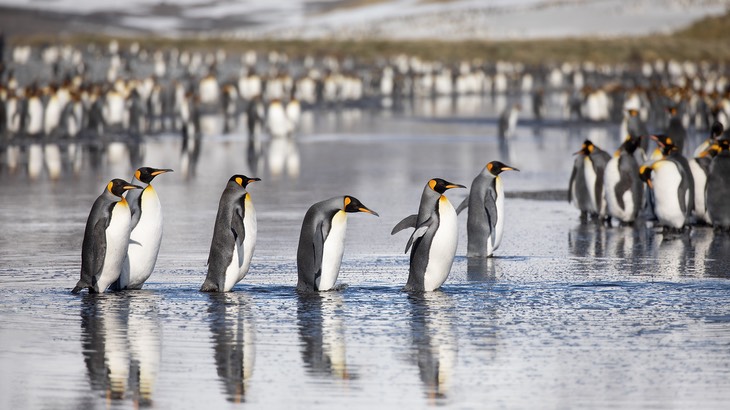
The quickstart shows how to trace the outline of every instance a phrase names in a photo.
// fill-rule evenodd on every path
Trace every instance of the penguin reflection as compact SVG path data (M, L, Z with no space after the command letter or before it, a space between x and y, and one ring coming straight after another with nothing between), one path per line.
M300 171L300 157L298 145L295 139L288 137L284 137L272 136L269 145L267 153L268 166L271 176L278 177L282 175L285 171L288 176L292 178L298 178Z
M152 293L138 292L133 295L123 294L86 294L82 300L81 313L82 348L90 384L93 390L101 391L108 400L121 400L131 398L135 404L143 406L152 406L152 396L160 365L161 339L160 324L157 315L157 299Z
M196 169L201 150L202 142L202 135L196 125L196 121L191 121L183 125L182 130L182 143L180 165L181 173L187 178L195 177L196 173Z
M730 234L726 232L721 232L715 231L707 253L707 258L705 261L705 268L704 275L706 276L720 278L730 278Z
M211 302L208 310L210 318L210 326L214 348L214 354L217 372L229 401L239 403L244 401L253 372L255 360L255 323L252 306L252 302L246 294L212 293L209 296Z
M345 380L358 378L348 370L346 360L345 331L343 320L341 314L344 304L342 296L336 292L328 292L326 293L300 293L297 310L297 319L302 350L302 358L308 371L314 374L331 376L338 379Z
M451 386L455 367L457 360L457 338L455 322L453 315L454 306L450 297L441 291L424 293L410 294L408 298L411 310L411 330L413 345L413 355L412 360L418 365L420 377L427 397L434 400L445 399Z

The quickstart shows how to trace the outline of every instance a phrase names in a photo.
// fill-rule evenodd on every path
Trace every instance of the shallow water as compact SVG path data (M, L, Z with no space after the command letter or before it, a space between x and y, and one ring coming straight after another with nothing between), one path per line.
M246 160L246 138L237 134L203 138L197 158L183 151L181 139L173 134L149 138L144 147L144 165L176 169L154 181L165 212L165 232L156 271L141 291L78 296L69 294L78 277L83 228L91 204L110 178L132 176L124 146L120 160L110 151L93 161L87 151L77 175L67 163L55 181L47 167L34 177L28 149L14 171L3 161L0 183L0 261L0 408L126 408L138 405L165 408L225 407L229 401L269 408L342 407L416 408L432 405L459 408L724 408L730 397L730 307L730 236L716 235L709 228L696 228L688 235L666 238L650 227L612 228L579 224L578 213L566 201L547 200L566 187L574 152L588 134L611 150L618 146L615 127L603 125L567 129L555 123L539 129L524 125L508 147L498 144L495 121L478 118L475 112L495 110L493 102L477 100L474 107L423 105L400 112L347 110L336 113L307 113L297 145L273 146L252 171ZM408 256L403 253L408 234L389 235L393 225L415 210L426 180L436 176L467 185L488 161L498 158L522 170L503 175L507 197L506 234L496 257L488 261L466 259L465 216L460 217L460 241L452 272L441 291L419 296L400 292L407 278ZM249 275L227 295L200 294L219 195L228 177L236 172L264 179L249 188L258 212L258 242ZM296 248L301 220L308 206L321 199L351 193L382 216L350 215L339 290L308 297L296 294ZM453 189L447 195L457 205L466 192Z

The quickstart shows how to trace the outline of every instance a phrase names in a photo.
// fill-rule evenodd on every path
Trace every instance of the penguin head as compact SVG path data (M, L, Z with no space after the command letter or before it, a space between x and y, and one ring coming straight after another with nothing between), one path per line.
M492 161L486 165L486 169L494 176L498 176L501 172L510 170L519 171L519 169L509 166L499 161ZM593 144L589 144L591 148L589 152L593 150Z
M133 184L121 179L117 178L110 181L107 185L107 190L114 195L118 197L122 197L123 193L128 190L135 189L142 189L142 187Z
M242 188L246 188L248 184L253 183L251 182L261 181L261 179L259 178L250 178L244 175L240 174L235 174L237 175L233 175L229 180L229 183L232 182L242 187Z
M363 212L372 214L379 217L378 213L368 208L357 199L351 196L345 196L343 202L343 211L352 213L359 212Z
M711 134L710 138L718 138L722 135L724 131L724 127L722 123L718 121L715 121L712 126L711 129Z
M633 155L633 154L640 144L640 136L633 137L629 135L616 152L614 156L618 156L621 154L622 150L628 153Z
M639 113L640 112L636 109L635 109L631 108L633 109L628 109L627 112L630 118L631 117L637 117Z
M589 155L595 150L595 146L590 140L586 139L582 145L581 150L580 150L572 154L574 155L578 155L580 154L588 156Z
M135 173L135 178L140 181L148 184L158 175L168 172L173 172L173 169L159 169L148 167L143 167L138 169Z
M670 116L673 117L677 115L678 114L678 110L676 106L669 106L671 107L667 107L666 109Z
M454 188L466 188L464 185L456 184L447 181L440 178L435 178L428 181L428 186L434 191L442 195L446 190Z
M653 188L651 180L651 173L653 170L652 166L648 165L645 165L640 167L639 175L641 180L646 183L650 187L648 188Z

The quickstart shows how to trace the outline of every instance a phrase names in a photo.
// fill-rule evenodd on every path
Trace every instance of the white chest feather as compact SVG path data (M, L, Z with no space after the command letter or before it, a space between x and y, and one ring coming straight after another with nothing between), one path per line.
M160 201L153 187L149 185L144 190L141 196L141 203L140 218L130 235L130 243L127 254L128 263L125 262L121 277L122 286L129 288L140 288L153 272L161 243L163 220Z
M652 174L652 182L654 187L655 205L655 213L661 224L667 226L675 228L680 228L684 225L685 217L681 209L678 194L678 189L682 178L678 167L672 161L658 161L654 166L654 171ZM685 204L687 203L688 198L685 198ZM689 190L686 194L689 195Z
M429 258L424 277L424 291L432 291L440 287L445 281L450 271L456 251L458 238L457 223L457 215L452 205L445 196L441 196L438 204L439 220L439 225L433 238L429 252Z
M630 189L623 194L624 207L620 206L618 199L615 192L615 186L619 183L621 178L618 166L619 166L619 161L618 157L613 157L608 162L605 169L604 178L604 190L608 212L610 215L623 221L630 221L633 208L633 200Z
M586 156L584 158L584 175L587 189L589 194L591 206L593 212L598 212L597 205L594 186L595 187L597 176L593 167L590 157Z
M317 288L320 290L329 290L334 286L338 276L344 250L344 244L347 221L347 214L343 211L338 211L332 219L329 233L324 242L322 260L321 275L317 282Z
M707 181L707 177L704 171L694 158L689 160L690 168L694 182L694 211L698 218L708 223L711 222L708 215L705 202L705 190Z
M121 271L122 265L126 256L130 233L129 231L131 216L127 201L123 199L114 206L111 216L111 219L105 233L106 237L106 252L102 272L97 283L98 291L102 292L108 288L108 286L119 278Z
M252 201L251 200L250 195L246 194L244 201L245 212L243 221L245 234L243 245L243 261L239 271L239 281L243 279L249 270L250 264L256 243L257 235L257 223L256 212Z
M495 184L497 195L495 203L497 211L497 222L495 228L488 245L492 248L487 250L489 255L498 248L501 243L504 229L504 203L503 184L500 177L496 177Z

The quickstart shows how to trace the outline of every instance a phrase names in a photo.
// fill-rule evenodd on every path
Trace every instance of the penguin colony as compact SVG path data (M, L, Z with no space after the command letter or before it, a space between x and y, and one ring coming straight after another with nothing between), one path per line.
M531 94L535 120L544 121L546 100L560 111L557 116L567 121L619 122L623 142L613 154L587 139L576 155L567 198L581 213L581 219L626 224L650 220L672 232L693 224L708 224L724 230L730 229L727 127L730 116L730 85L726 68L716 64L657 60L630 65L554 64L533 67L511 62L464 61L450 64L401 55L367 66L352 58L293 58L273 51L263 55L248 51L234 64L224 50L207 54L178 49L146 49L135 42L126 50L113 41L107 49L93 44L84 49L67 46L49 46L39 50L15 46L10 64L0 66L0 152L9 168L16 166L18 146L29 156L45 156L50 178L55 178L63 160L59 149L66 143L68 159L76 167L81 149L73 140L98 150L112 139L134 141L153 133L175 130L186 136L200 135L199 116L211 112L224 115L224 132L235 129L242 114L249 134L249 158L256 158L262 150L260 135L267 130L273 144L287 144L303 111L312 107L368 106L395 107L405 99L443 96ZM82 248L82 274L77 287L97 292L140 288L153 271L162 235L162 212L151 180L169 169L139 168L130 182L113 179L91 209ZM495 161L488 164L473 181L468 198L455 209L443 194L447 190L464 186L435 178L426 183L417 214L407 217L392 230L413 229L405 249L411 256L407 290L429 290L439 287L450 270L456 215L467 209L468 257L490 257L499 245L504 231L502 172L517 169ZM255 244L257 230L254 205L246 189L256 179L237 174L229 180L220 201L203 291L227 291L247 274ZM302 226L298 256L299 289L308 290L332 289L337 278L348 212L376 213L349 195L313 204ZM498 122L500 139L513 138L521 106L507 103ZM687 129L708 135L706 141L692 146ZM28 160L30 176L40 172ZM184 138L184 144L196 145L195 138ZM285 157L273 162L289 163Z

